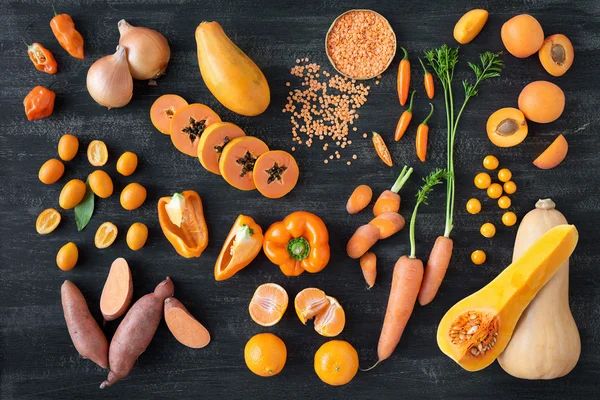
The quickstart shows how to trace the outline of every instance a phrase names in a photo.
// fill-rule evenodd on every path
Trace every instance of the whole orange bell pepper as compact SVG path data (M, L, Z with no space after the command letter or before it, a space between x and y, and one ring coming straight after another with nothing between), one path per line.
M319 272L329 263L330 255L329 239L327 228L322 220L317 216L308 212L298 211L289 215L282 221L277 222L270 226L265 235L263 250L270 261L279 266L282 272L288 276L297 276L306 271L312 273Z
M44 118L50 116L53 112L56 94L51 90L42 86L36 86L24 99L23 103L26 115L28 120L35 120Z
M172 222L166 208L171 200L172 196L162 197L158 203L158 215L160 225L165 236L172 245L178 254L186 258L199 257L206 248L208 244L208 234L207 227L204 216L202 202L200 196L195 191L189 190L182 193L183 200L181 210L181 220L179 226Z
M243 215L239 215L229 233L222 248L215 265L214 274L217 281L225 280L231 277L251 263L259 253L263 245L264 236L261 228L251 217Z

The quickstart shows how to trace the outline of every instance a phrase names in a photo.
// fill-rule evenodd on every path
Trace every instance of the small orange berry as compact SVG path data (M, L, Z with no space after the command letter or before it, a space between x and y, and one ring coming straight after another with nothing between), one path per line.
M495 226L491 223L487 222L482 225L480 229L480 233L485 237L487 238L491 238L495 236L496 230Z
M483 163L484 168L488 170L495 170L499 165L499 161L496 157L492 155L489 155L484 158Z
M516 224L517 220L517 218L514 212L512 212L508 211L510 212L505 212L502 217L502 221L505 226L512 226Z
M492 183L487 189L487 193L489 197L493 199L497 199L501 197L503 190L501 185L497 183Z
M490 175L484 172L477 174L474 179L474 183L477 188L481 189L485 189L489 187L491 183L491 179Z
M470 214L476 214L480 212L482 207L481 203L478 199L472 198L467 202L466 208L467 210Z
M512 173L509 169L505 168L502 168L498 173L498 179L502 182L506 182L510 181L512 177Z
M503 196L498 199L498 206L502 209L508 209L511 205L511 201L509 197L507 196Z
M472 262L476 265L480 265L484 263L486 260L486 253L482 250L476 250L472 252L471 257Z
M517 185L512 181L507 181L509 182L504 183L503 188L504 188L504 192L508 194L513 194L515 193L517 189Z

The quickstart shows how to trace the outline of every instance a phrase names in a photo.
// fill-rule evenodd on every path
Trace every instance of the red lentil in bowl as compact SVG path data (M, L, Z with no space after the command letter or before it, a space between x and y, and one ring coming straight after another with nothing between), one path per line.
M326 36L326 51L329 59L335 69L343 75L353 79L361 80L374 78L384 72L390 65L395 55L397 43L395 34L389 22L380 14L371 10L357 10L348 11L339 16L332 24Z

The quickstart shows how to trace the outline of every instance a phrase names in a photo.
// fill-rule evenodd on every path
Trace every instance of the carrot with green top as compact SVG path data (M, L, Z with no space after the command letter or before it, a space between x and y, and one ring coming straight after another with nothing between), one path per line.
M425 119L418 127L416 137L416 153L421 162L425 162L427 152L428 140L428 136L429 128L427 124L428 121L432 115L434 110L434 107L432 103L429 103L431 108L429 115Z
M399 141L406 131L411 121L412 117L412 111L413 101L414 95L416 91L414 89L411 95L408 109L403 112L398 122L395 133L395 141Z
M433 76L426 68L420 57L419 60L424 72L424 85L426 93L429 99L433 99L435 92L435 90Z
M409 89L410 85L410 62L408 59L408 54L406 48L400 47L404 53L404 55L399 65L397 81L397 87L400 104L401 106L405 105L408 98Z
M382 137L377 132L372 132L373 136L372 137L372 141L375 148L376 152L379 157L386 165L392 167L393 163L390 153Z
M402 188L413 172L413 168L409 168L408 166L404 166L400 174L391 189L385 190L378 198L374 206L373 212L376 217L386 212L398 212L400 208L401 199L398 193Z

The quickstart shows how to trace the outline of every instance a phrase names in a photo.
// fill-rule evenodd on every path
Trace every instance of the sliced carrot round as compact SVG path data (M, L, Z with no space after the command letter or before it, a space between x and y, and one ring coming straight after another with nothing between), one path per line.
M296 312L301 322L304 324L310 319L320 313L328 307L330 302L325 293L321 290L317 288L306 288L297 294L295 298L294 304Z
M256 160L253 175L254 183L259 192L264 196L268 198L280 198L286 195L296 186L299 175L299 169L295 159L292 155L287 152L278 150L270 151L263 154Z
M332 337L339 335L343 331L345 324L345 313L338 300L328 295L329 304L325 310L320 313L315 317L314 328L321 336Z
M261 155L269 150L268 146L261 140L255 137L249 136L245 136L234 139L225 146L221 155L219 162L219 170L224 179L232 186L238 189L247 191L256 189L253 177L253 172L256 161Z
M210 108L206 105L195 103L183 107L176 111L172 118L170 127L171 139L175 147L183 153L196 158L198 154L198 145L201 137L207 127L216 122L221 122L220 117Z
M94 240L95 246L100 249L106 248L113 244L116 239L118 232L118 228L113 223L109 222L105 222L97 229Z
M39 215L36 221L36 229L37 233L44 235L53 232L59 224L61 220L61 216L59 212L52 208L50 208L43 211Z
M87 156L89 161L92 166L101 166L105 165L108 159L108 152L106 144L102 141L98 140L94 140L88 145L87 152Z
M259 286L256 290L249 305L249 313L254 322L262 326L272 326L279 322L286 310L288 305L288 295L284 288L279 285L272 283L267 283Z
M155 128L164 134L170 135L171 131L171 121L175 113L180 109L188 105L188 102L180 96L172 94L166 94L161 96L155 101L151 107L150 112L151 121Z
M225 146L232 140L236 138L246 136L245 132L238 126L232 123L226 122L219 122L213 124L206 128L200 139L198 146L198 157L202 166L209 171L220 176L219 164L219 160Z

